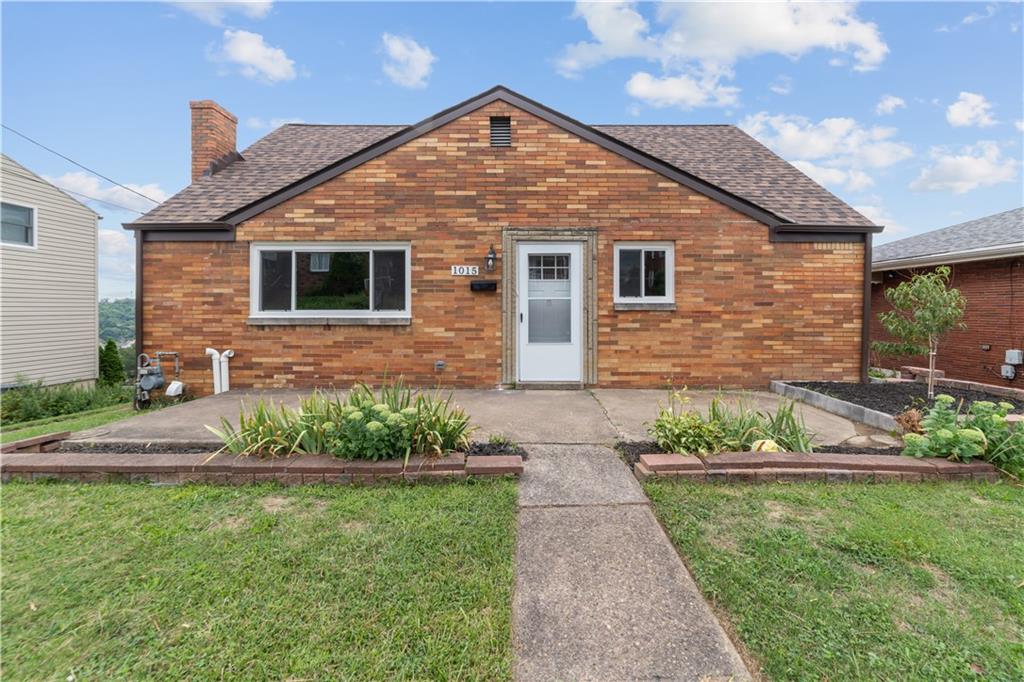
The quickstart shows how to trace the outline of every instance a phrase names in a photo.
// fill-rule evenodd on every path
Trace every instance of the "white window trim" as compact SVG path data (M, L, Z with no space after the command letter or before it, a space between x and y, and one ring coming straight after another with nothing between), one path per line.
M21 208L26 208L32 210L32 240L31 244L24 244L1 241L0 242L4 248L13 248L25 250L38 250L38 208L34 205L29 204L17 201L4 200L3 203Z
M250 245L250 317L270 319L295 318L391 318L406 319L411 317L411 245L407 242L255 242ZM405 251L406 273L405 309L398 311L348 310L295 310L297 289L296 283L297 261L294 254L304 252L319 252L323 251L344 252L374 251L373 250ZM260 287L260 265L262 251L289 251L293 252L292 267L292 311L263 311L259 309ZM370 300L373 301L372 253L370 261Z
M328 262L327 267L314 267L314 259L315 258L311 257L310 262L310 273L322 273L330 271L330 261L329 254L324 254L328 256ZM321 255L318 253L314 253L313 256Z
M614 303L674 303L674 277L675 263L673 242L615 242L614 247L614 263L613 267L614 287ZM666 296L648 296L626 297L620 295L619 285L620 250L666 251ZM642 269L644 260L642 256L641 263ZM643 269L641 275L643 281Z

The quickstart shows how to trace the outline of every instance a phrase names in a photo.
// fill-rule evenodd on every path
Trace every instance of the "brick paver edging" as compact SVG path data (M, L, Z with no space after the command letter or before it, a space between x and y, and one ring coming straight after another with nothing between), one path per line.
M634 475L641 481L656 477L672 477L711 482L748 482L807 481L864 482L942 480L981 480L994 481L999 479L998 471L988 462L960 463L938 458L917 458L887 455L857 454L737 452L714 455L704 459L694 456L678 454L644 454L634 468Z
M4 455L0 464L0 475L3 481L52 479L85 482L101 482L146 481L165 484L194 483L241 484L274 481L287 485L326 483L336 484L365 483L387 480L437 480L464 479L468 477L519 476L523 469L522 456L467 456L457 453L438 458L411 457L407 465L401 460L365 461L340 459L325 455L305 455L274 459L261 459L222 454L199 453L131 454L70 452L18 453Z

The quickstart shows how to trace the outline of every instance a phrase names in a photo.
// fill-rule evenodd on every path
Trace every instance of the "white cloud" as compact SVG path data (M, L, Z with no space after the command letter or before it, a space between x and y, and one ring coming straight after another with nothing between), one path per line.
M996 14L997 9L994 4L987 4L984 12L973 12L964 17L962 21L963 25L968 25L991 18Z
M268 119L264 119L260 117L248 117L245 122L247 127L257 130L275 129L284 125L295 123L304 123L305 121L300 118L283 118L277 117Z
M261 19L266 17L272 9L272 0L228 0L216 2L172 2L172 4L188 12L208 24L215 26L223 26L226 16L231 13L240 14L250 19Z
M792 78L786 75L780 75L769 85L769 89L773 92L780 95L787 95L792 93L793 89L793 82Z
M120 279L135 273L135 247L134 238L124 230L113 230L100 228L98 232L100 267L104 278Z
M62 189L69 191L75 198L90 204L102 214L117 210L117 206L144 213L155 207L155 203L149 201L129 190L119 186L104 183L96 177L81 171L67 172L59 177L44 176L47 181ZM143 184L126 183L125 186L159 202L165 201L170 195L155 183Z
M991 115L991 105L983 95L967 92L961 92L957 101L949 105L946 114L947 121L954 127L976 126L982 127L993 126L996 122Z
M1020 119L1016 121L1015 122L1015 126L1018 131L1023 132L1024 132L1024 119Z
M383 71L395 84L408 88L421 88L426 87L428 78L437 59L428 47L422 46L411 38L384 33L381 38L386 57L382 67Z
M637 72L632 75L626 85L626 91L632 96L656 107L675 106L686 110L698 106L730 106L737 102L738 88L720 85L715 78L698 81L688 75L657 77L645 72Z
M1017 176L1018 160L1002 157L998 144L991 141L981 141L973 145L962 148L959 153L950 153L946 150L938 148L932 150L933 164L923 169L918 177L908 187L914 191L947 191L957 194L962 194L978 188L1014 181Z
M738 123L741 128L771 148L817 182L824 185L858 192L874 185L874 179L866 170L887 167L912 156L913 152L909 146L893 139L896 129L878 126L864 127L851 118L827 118L815 123L801 116L760 112L746 117Z
M639 58L659 63L662 74L648 75L650 82L665 81L664 88L690 90L696 83L704 93L720 92L724 87L718 81L733 79L733 66L740 60L764 54L780 54L795 59L814 49L825 49L853 56L854 70L865 71L877 69L889 51L876 26L857 17L854 3L666 3L658 6L655 17L664 30L655 32L633 2L577 2L574 16L585 20L592 39L568 45L556 62L557 71L565 77L576 77L584 70L614 59ZM697 100L705 105L724 106L722 97L685 95L679 99L684 107ZM730 87L733 93L724 100L734 103L736 90Z
M242 75L248 78L270 84L282 81L293 80L296 76L295 62L289 58L283 49L268 45L261 34L240 30L224 30L223 43L220 50L209 55L210 60L237 65Z
M881 204L878 197L871 197L872 204L856 205L852 207L877 225L884 226L884 230L877 238L877 243L883 243L904 236L910 229L893 217Z
M879 168L889 166L912 156L912 149L905 144L892 140L896 133L894 128L877 126L861 127L855 119L845 117L827 118L815 123L802 116L781 114L771 115L765 111L743 118L739 126L786 158L806 160L826 159L835 164L847 166Z
M885 115L894 113L896 109L902 108L906 108L906 102L902 98L892 95L884 95L879 101L875 108L875 113L879 115Z

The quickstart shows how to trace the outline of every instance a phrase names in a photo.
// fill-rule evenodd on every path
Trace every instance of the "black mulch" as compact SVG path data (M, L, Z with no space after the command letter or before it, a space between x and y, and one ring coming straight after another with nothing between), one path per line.
M63 441L58 450L66 452L82 452L120 454L157 454L178 453L187 454L216 452L220 446L215 444L190 443L174 444L151 443L147 444L127 442L105 442L99 443Z
M911 407L917 407L924 410L932 404L927 399L927 387L924 383L912 382L862 383L830 382L791 382L795 385L891 415L896 415ZM963 400L963 408L965 412L974 401L1008 402L1015 405L1013 412L1024 412L1024 402L980 391L967 390L936 386L936 395L943 394L949 395L958 401Z
M617 441L614 446L619 455L631 468L635 467L641 455L666 452L655 441ZM891 447L871 448L837 445L830 446L814 446L814 453L825 453L869 455L888 455L899 456L902 451L902 447Z
M522 457L524 462L528 457L527 451L517 444L511 443L497 443L481 442L473 441L466 453L467 455L480 456L497 456L518 455Z

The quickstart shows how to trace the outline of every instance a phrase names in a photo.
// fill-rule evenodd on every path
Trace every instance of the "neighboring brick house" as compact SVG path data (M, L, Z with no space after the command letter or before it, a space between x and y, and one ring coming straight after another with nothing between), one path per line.
M126 228L137 231L138 348L144 352L180 351L186 380L199 395L211 391L205 348L232 349L231 388L337 386L401 375L413 384L488 387L499 385L588 385L661 388L671 385L765 387L772 378L858 380L867 369L866 333L871 235L881 229L734 126L587 126L500 86L411 126L285 125L239 154L234 147L236 119L213 102L193 102L193 184Z
M950 266L952 285L960 290L966 300L965 330L951 332L940 345L935 366L950 378L1006 386L1022 387L1024 367L1016 365L1014 380L1000 377L1006 350L1024 349L1024 207L1008 211L918 235L876 247L873 255L872 310L871 335L874 340L889 338L877 317L877 313L891 309L884 291L911 277L914 273L928 271L940 265ZM927 358L901 358L879 357L874 359L881 367L927 366Z

